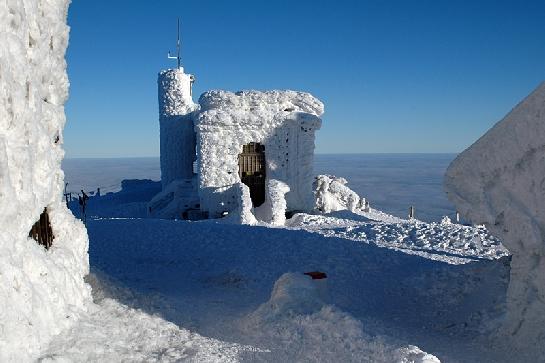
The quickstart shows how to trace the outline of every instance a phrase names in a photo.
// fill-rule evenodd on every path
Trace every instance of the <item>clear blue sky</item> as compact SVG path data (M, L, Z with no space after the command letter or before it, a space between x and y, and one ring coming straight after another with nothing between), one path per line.
M175 66L165 55L175 48L176 18L182 18L183 64L186 71L196 76L195 99L205 90L217 88L230 90L251 89L291 89L309 91L326 104L322 128L317 135L317 153L398 152L459 152L468 146L504 115L545 78L545 1L465 1L449 0L387 1L335 1L307 0L301 1L125 0L73 0L69 10L70 40L67 56L71 89L66 109L68 122L65 131L67 157L157 156L159 152L159 132L156 77L159 70Z

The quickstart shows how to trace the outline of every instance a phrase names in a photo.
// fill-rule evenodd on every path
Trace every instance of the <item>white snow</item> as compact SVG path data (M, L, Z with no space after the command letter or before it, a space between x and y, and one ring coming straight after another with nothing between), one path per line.
M235 93L224 91L207 91L199 99L201 108L195 119L195 128L197 132L197 150L199 166L199 193L201 200L201 208L209 213L210 217L219 217L223 211L229 212L235 205L229 207L221 203L233 199L228 187L240 182L238 157L244 145L254 141L265 146L266 174L267 180L277 180L286 184L290 189L285 196L288 211L313 210L312 182L313 178L314 132L321 127L320 117L323 112L323 104L308 93L289 91L243 91ZM222 198L217 198L218 190L224 191ZM270 195L271 200L277 197Z
M66 24L68 1L64 0L0 1L0 230L0 362L32 360L48 345L53 336L70 327L86 309L85 303L90 300L90 290L83 280L89 269L87 252L88 240L83 224L72 216L62 199L63 173L60 167L63 152L64 103L69 92L64 56L68 41L68 28ZM48 212L54 236L52 248L47 250L28 237L30 230L45 208Z
M501 239L512 254L511 273L508 295L508 308L503 330L500 339L514 343L519 350L532 354L534 359L542 360L545 353L545 245L544 237L545 217L543 210L545 203L545 173L542 168L545 163L545 83L543 83L473 145L461 154L450 166L446 174L445 185L449 198L464 216L475 223L485 224L490 231Z
M280 226L284 225L286 220L286 215L287 205L285 196L290 190L289 186L285 183L278 180L271 179L267 181L266 190L266 198L264 204L254 209L254 212L258 219L267 223Z
M196 188L196 181L193 179L179 179L171 182L159 193L155 195L148 205L148 211L149 215L158 218L181 219L180 211L189 210L199 210L199 200Z

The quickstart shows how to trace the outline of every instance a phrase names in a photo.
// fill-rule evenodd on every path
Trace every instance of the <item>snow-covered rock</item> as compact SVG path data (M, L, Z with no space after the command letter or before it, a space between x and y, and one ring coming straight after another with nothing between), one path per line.
M63 181L64 176L61 167L63 137L62 132L65 123L64 103L68 95L68 82L64 57L68 42L67 11L69 1L65 0L0 1L0 239L0 361L27 361L35 358L54 336L70 326L85 309L85 302L90 300L90 290L82 279L88 272L88 239L84 226L71 215L62 199ZM47 250L29 237L29 231L46 207L54 237L51 247Z
M508 309L504 332L506 337L513 339L518 347L524 350L533 352L542 358L545 351L545 213L543 207L545 203L545 99L545 83L543 83L473 145L462 153L448 168L445 180L445 186L449 198L463 215L474 223L484 223L493 234L499 237L512 254L511 273L507 305Z
M354 212L365 207L365 198L361 198L358 194L351 190L347 185L347 180L343 178L329 175L318 175L315 179L313 186L315 194L315 208L324 213L328 213L341 210L348 210Z
M302 314L310 314L318 311L323 307L324 303L320 297L316 281L313 281L311 277L300 273L284 273L275 283L269 301L261 305L253 314L253 318L262 321L271 321L280 319L280 317L287 317Z

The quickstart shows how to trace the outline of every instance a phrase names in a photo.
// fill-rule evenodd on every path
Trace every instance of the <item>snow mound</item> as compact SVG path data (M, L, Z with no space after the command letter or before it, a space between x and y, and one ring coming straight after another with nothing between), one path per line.
M259 359L269 361L358 362L392 362L439 363L438 359L414 346L400 348L396 343L388 342L383 337L371 337L364 332L363 324L352 316L330 305L326 305L323 298L325 280L314 280L301 273L285 273L275 283L270 299L247 317L243 324L248 333L254 336L257 345L282 347L282 350L271 351L272 355L269 359L260 352Z
M281 317L287 317L296 315L313 313L320 310L324 303L321 298L318 291L318 284L323 282L320 280L313 281L311 277L300 273L285 273L276 281L269 301L260 306L253 314L253 319L261 321L270 321L277 320Z
M143 362L172 362L187 361L210 362L238 362L241 351L255 350L249 347L208 338L182 328L157 316L148 314L140 309L135 309L120 303L118 299L134 300L140 298L131 291L115 284L119 283L98 272L89 274L88 281L93 287L94 304L90 304L88 313L81 317L78 324L56 337L48 348L38 359L42 362L116 362L120 361Z
M445 179L445 187L449 198L463 215L474 223L485 224L490 231L501 239L512 254L511 271L507 305L508 310L504 333L509 340L514 341L521 350L529 350L542 358L545 351L545 243L544 235L545 225L545 173L542 168L545 163L545 83L543 83L473 145L458 156L448 168Z
M360 196L349 188L347 186L348 183L346 179L339 177L328 175L318 175L315 180L313 186L315 193L316 205L316 209L325 213L342 210L348 210L353 212L361 209L365 207L365 198L360 198Z
M62 199L63 181L64 176L61 167L63 137L62 132L65 122L64 103L68 95L68 82L64 57L68 41L67 13L69 0L37 0L0 2L0 227L0 334L0 361L27 361L35 358L54 336L70 326L85 309L85 302L90 301L90 291L82 277L88 273L88 239L84 226L71 215ZM29 232L46 207L54 237L51 247L47 250L29 237Z

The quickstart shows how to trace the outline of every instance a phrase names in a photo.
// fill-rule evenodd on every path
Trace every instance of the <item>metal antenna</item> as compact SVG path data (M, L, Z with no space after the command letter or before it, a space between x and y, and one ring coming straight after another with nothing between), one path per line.
M180 30L180 20L178 17L177 24L177 56L171 56L170 50L168 53L168 59L177 59L177 68L180 69L181 67L181 49Z

